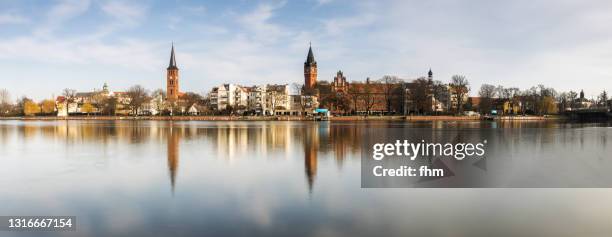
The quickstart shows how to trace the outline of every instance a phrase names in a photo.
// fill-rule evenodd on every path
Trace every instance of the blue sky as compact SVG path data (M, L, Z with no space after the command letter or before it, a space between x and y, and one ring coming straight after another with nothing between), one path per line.
M594 97L604 89L612 90L612 3L608 1L538 0L494 1L474 0L470 1L448 0L413 1L409 0L354 1L334 0L274 1L239 0L235 1L140 1L96 0L20 1L0 0L0 88L7 88L13 97L25 95L38 99L59 95L64 87L85 91L100 88L105 81L116 92L138 83L151 90L164 87L171 42L175 43L181 76L181 90L203 93L216 85L229 82L247 85L269 83L303 83L303 65L310 40L319 66L319 80L331 80L337 70L343 70L350 81L393 75L408 79L424 76L431 66L437 80L448 81L453 74L467 75L474 95L482 83L499 84L524 88L542 83L562 91L584 89L587 97Z

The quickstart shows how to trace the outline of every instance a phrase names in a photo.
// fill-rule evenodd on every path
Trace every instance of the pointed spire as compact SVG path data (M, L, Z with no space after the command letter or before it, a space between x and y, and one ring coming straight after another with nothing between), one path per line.
M167 69L178 69L176 62L175 56L173 42L172 45L170 60L169 65Z
M431 69L431 67L428 72L428 76L431 77L433 77L433 73Z
M305 61L305 65L309 66L314 65L316 65L316 60L315 62L314 56L312 50L311 44L309 41L309 50L306 62Z

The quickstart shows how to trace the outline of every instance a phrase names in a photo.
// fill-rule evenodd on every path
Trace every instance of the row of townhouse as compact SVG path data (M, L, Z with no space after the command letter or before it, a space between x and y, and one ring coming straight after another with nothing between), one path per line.
M280 85L258 85L247 87L235 84L221 84L223 85L213 87L208 96L210 103L211 109L218 111L231 111L238 114L242 114L263 115L267 116L276 115L305 115L309 114L319 106L316 96L296 95L290 95L290 86L286 84Z

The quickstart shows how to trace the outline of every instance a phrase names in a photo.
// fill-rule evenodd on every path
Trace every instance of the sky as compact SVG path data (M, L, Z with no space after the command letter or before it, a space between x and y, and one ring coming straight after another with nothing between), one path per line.
M256 1L252 0L204 1L170 0L165 1L77 0L40 1L34 0L0 0L0 87L8 90L14 98L24 96L41 99L59 95L64 88L88 91L100 89L106 81L112 91L122 91L137 83L151 90L165 87L165 76L172 41L175 46L182 91L206 93L214 86L226 83L249 85L273 83L303 83L303 64L311 41L319 72L318 79L331 81L338 70L342 70L349 81L362 81L366 78L378 79L385 75L395 75L408 80L425 76L430 67L434 73L434 79L446 82L455 74L465 75L470 82L471 94L475 96L482 83L525 89L540 84L563 91L584 89L586 96L593 99L603 90L612 91L612 0L523 0L509 1L475 0L350 0Z

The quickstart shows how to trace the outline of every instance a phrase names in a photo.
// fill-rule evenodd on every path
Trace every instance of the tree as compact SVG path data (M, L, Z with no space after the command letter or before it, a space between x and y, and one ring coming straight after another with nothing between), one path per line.
M127 96L129 99L129 103L128 105L132 111L135 116L137 116L142 105L148 101L149 99L148 94L145 88L139 85L135 85L130 88L127 92Z
M357 83L351 83L350 85L349 83L348 94L348 95L350 99L352 102L352 112L353 114L357 113L358 109L357 104L358 106L358 101L359 101L362 95L362 93L359 88Z
M45 100L41 103L41 109L43 114L47 114L47 115L51 114L55 112L56 105L54 101L49 99Z
M186 92L183 98L186 103L186 107L189 107L195 104L200 104L200 103L202 100L202 96L196 93L192 92Z
M607 106L608 96L606 91L604 90L599 96L599 104L602 106Z
M363 94L362 98L365 112L365 116L367 116L370 114L371 110L374 106L376 104L376 100L373 87L371 83L370 84L369 79L368 79L364 85Z
M37 114L40 113L40 107L36 103L29 99L25 99L24 101L23 108L23 112L25 116L32 116Z
M65 107L66 111L66 115L69 115L69 105L74 102L76 95L76 91L72 89L66 88L63 91L62 95L65 97L65 103L66 103Z
M164 110L165 104L164 104L166 96L166 94L164 90L162 89L157 89L151 93L151 98L153 101L153 103L151 103L155 106L155 110L159 111L160 113Z
M110 115L114 116L115 114L118 102L117 98L115 97L108 97L106 98L100 102L99 106L100 106L101 113L106 115Z
M430 95L431 94L432 82L423 77L422 77L415 80L407 86L409 91L408 95L412 103L412 109L419 114L431 112L432 102Z
M8 114L8 113L10 110L12 105L11 104L10 93L5 89L0 89L0 116Z
M266 99L268 100L268 104L272 111L272 115L276 115L276 110L281 110L286 109L284 105L285 100L287 96L284 92L276 91L278 90L270 89L272 90L268 90Z
M569 106L569 100L568 93L566 92L561 92L557 98L557 100L559 107L559 111L566 111Z
M479 91L480 101L480 109L481 113L483 113L488 114L492 109L492 101L495 96L496 96L497 92L495 86L488 84L483 84L480 89Z
M387 112L390 113L391 111L392 99L393 101L394 97L393 91L401 84L402 80L396 76L392 76L386 75L379 80L383 85L383 92L385 103L385 107Z
M303 86L302 84L294 83L293 82L292 87L295 93L296 91L298 96L299 96L300 109L300 113L303 117L305 115L305 111L307 106L308 106L310 97L305 96L303 92L304 87Z
M440 81L434 81L433 84L432 92L435 99L437 101L443 104L446 108L450 108L450 93L446 84L444 84Z
M569 105L572 109L576 107L576 104L575 103L578 96L578 94L577 93L573 91L569 91L567 97L568 95Z
M452 89L452 93L456 96L457 104L457 111L460 113L464 112L463 111L464 97L468 94L470 89L469 87L469 83L465 76L461 75L456 75L452 76L452 81L450 85Z
M93 105L89 103L84 103L81 108L81 112L83 112L87 114L88 117L89 115L89 114L94 112L94 108L95 109Z
M542 98L541 103L541 107L540 105L541 110L541 114L554 114L558 112L557 107L555 104L555 101L553 97L551 96L546 96Z

